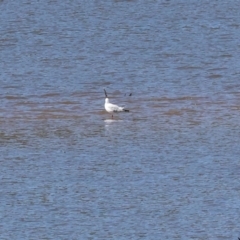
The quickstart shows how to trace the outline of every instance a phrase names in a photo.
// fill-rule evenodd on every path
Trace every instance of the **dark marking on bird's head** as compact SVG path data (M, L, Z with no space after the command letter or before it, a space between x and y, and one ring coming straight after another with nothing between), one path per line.
M106 90L104 89L105 94L106 98L108 97L107 94Z

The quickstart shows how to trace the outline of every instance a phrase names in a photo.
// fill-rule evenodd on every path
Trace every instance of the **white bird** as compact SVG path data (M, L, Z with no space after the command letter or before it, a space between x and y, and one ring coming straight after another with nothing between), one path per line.
M109 97L108 99L106 91L104 88L105 96L106 96L105 100L105 104L104 106L106 111L110 113L119 112L129 112L129 110L124 108L125 107L121 107L117 105L113 104L109 102ZM112 117L113 119L113 114Z

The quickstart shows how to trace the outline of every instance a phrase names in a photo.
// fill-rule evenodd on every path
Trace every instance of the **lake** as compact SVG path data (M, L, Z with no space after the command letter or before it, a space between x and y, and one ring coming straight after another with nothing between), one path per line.
M239 46L240 28L239 1L227 1L141 0L71 1L39 0L0 1L0 70L0 167L0 214L1 218L0 231L1 239L104 239L208 239L212 240L238 239L240 232L239 227L240 205L240 150L239 145L240 119L240 61ZM104 88L112 102L128 108L131 112L111 115L104 110Z

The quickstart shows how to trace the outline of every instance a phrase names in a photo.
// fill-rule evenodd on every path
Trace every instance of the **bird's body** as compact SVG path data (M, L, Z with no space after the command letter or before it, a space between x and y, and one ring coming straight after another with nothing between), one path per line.
M129 112L129 110L124 108L125 107L121 107L117 105L110 103L108 98L105 98L105 103L104 107L105 105L105 110L108 112L114 114L112 113L119 112ZM113 118L113 115L112 116Z

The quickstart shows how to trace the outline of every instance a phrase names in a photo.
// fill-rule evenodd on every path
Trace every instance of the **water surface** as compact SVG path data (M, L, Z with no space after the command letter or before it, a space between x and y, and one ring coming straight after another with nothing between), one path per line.
M238 220L240 215L239 206L240 193L239 174L240 170L239 157L240 110L239 75L239 4L235 1L136 1L66 1L60 3L56 1L10 1L0 1L0 70L0 166L1 185L0 192L1 239L236 239L240 236ZM104 109L104 89L106 89L112 102L128 106L130 114L114 115L114 120Z

